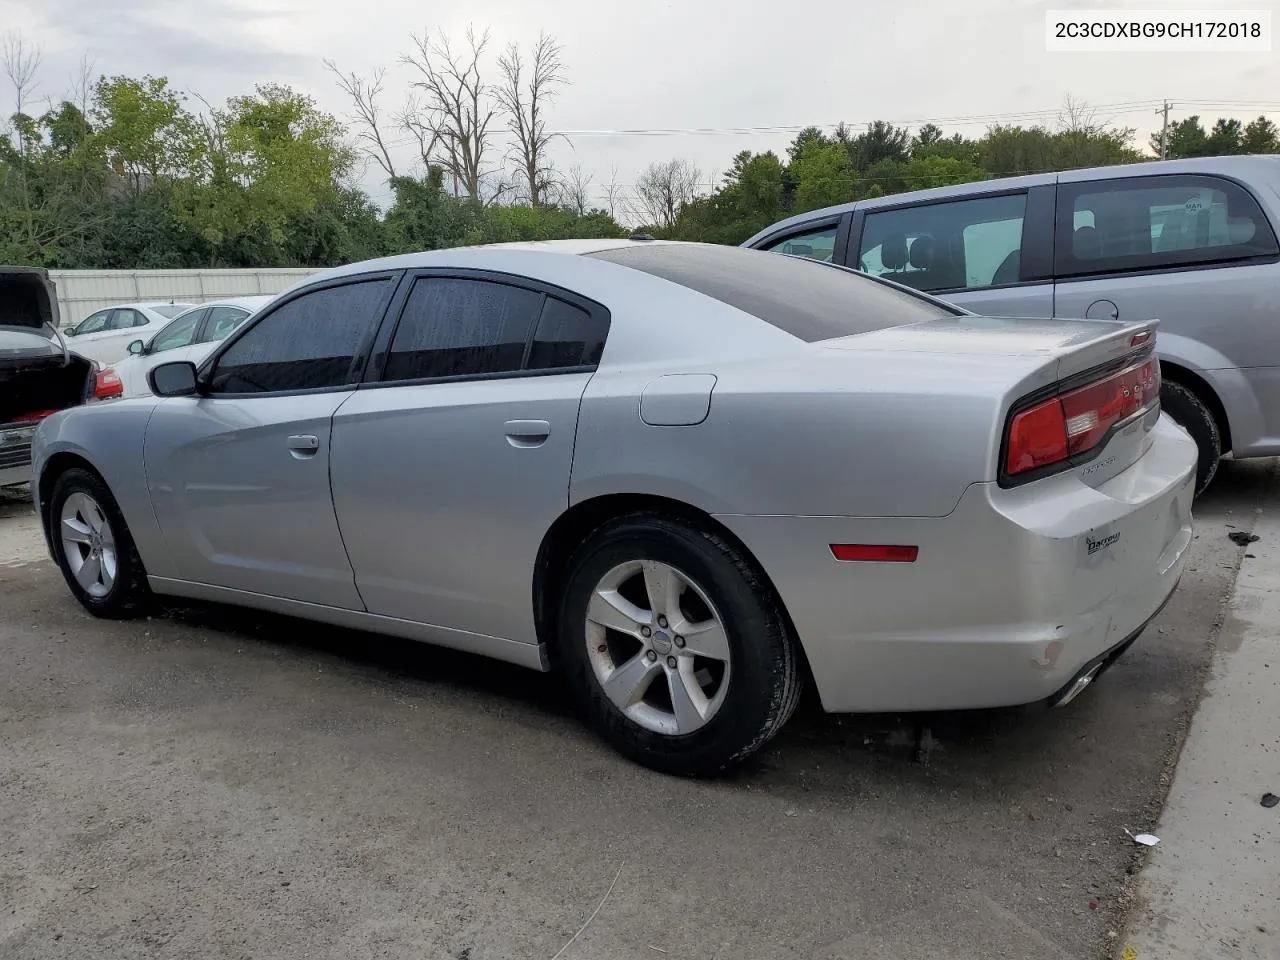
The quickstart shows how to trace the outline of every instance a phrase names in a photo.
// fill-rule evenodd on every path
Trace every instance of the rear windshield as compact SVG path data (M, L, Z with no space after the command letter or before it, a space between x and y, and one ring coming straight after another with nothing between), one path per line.
M172 304L153 307L153 311L167 318L174 318L190 309L190 305L183 304L173 305Z
M640 244L588 254L674 282L749 313L804 341L814 342L963 314L958 310L854 272L807 259L737 247L687 244Z

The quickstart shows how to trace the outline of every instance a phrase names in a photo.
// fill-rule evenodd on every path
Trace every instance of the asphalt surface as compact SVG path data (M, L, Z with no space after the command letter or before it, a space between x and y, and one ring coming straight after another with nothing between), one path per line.
M554 679L466 655L220 607L190 606L132 624L94 621L73 601L42 549L28 504L0 502L0 958L47 958L552 958L745 960L791 958L1086 958L1114 953L1143 851L1124 835L1155 824L1174 758L1202 685L1226 597L1244 553L1226 534L1252 527L1258 507L1274 503L1275 467L1230 463L1198 508L1198 534L1183 585L1148 632L1093 689L1063 710L1033 714L1005 711L927 718L825 716L810 702L758 760L727 781L691 782L658 776L618 758L579 723Z

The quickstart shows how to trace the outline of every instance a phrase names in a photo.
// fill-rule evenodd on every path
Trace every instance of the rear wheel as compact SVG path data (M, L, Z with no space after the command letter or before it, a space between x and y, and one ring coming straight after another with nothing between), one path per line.
M1165 381L1161 388L1161 408L1191 435L1199 450L1195 492L1198 497L1209 486L1217 472L1222 455L1221 434L1216 418L1206 404L1191 390L1180 383Z
M559 619L560 654L574 692L596 730L622 754L652 769L684 776L712 776L749 757L775 735L795 709L803 680L794 639L772 593L740 550L720 536L656 514L640 514L617 520L595 531L573 556Z
M62 474L55 483L49 505L49 521L54 554L68 586L81 604L95 616L117 619L129 618L141 612L150 596L143 567L122 514L105 483L88 470L76 468Z

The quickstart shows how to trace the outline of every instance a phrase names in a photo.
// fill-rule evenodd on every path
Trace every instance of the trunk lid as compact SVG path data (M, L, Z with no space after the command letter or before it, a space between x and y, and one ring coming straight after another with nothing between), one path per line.
M1014 357L1029 360L1024 376L1009 385L1003 400L1001 421L993 426L999 434L999 457L1006 457L1005 445L1012 415L1023 409L1029 396L1041 402L1113 375L1154 348L1158 320L1128 322L1092 320L986 317L967 315L933 320L825 342L825 347L866 352L916 353L942 357ZM1074 471L1083 482L1097 488L1136 462L1150 446L1150 432L1160 416L1157 402L1143 413L1125 417L1102 441L1054 472ZM1004 459L999 463L1002 484L1013 485L1030 481L1026 478L1004 478Z
M55 285L45 269L0 265L0 327L19 328L41 331L46 329L56 331L58 327L59 313Z
M0 265L0 444L5 451L5 466L13 466L12 459L27 455L33 425L51 412L84 403L90 395L94 377L92 362L70 352L57 329L59 317L55 286L44 269Z

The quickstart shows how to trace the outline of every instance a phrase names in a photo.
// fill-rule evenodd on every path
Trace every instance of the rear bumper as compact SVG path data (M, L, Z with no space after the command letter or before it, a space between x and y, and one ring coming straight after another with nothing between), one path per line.
M719 517L757 556L781 595L807 655L823 705L831 712L925 711L1013 706L1060 698L1085 671L1138 634L1172 594L1182 572L1192 537L1191 507L1197 449L1186 433L1163 416L1151 433L1152 445L1133 466L1095 489L1068 473L1006 491L991 483L972 484L949 517L938 518ZM920 552L915 563L840 563L831 558L831 543L915 544Z

